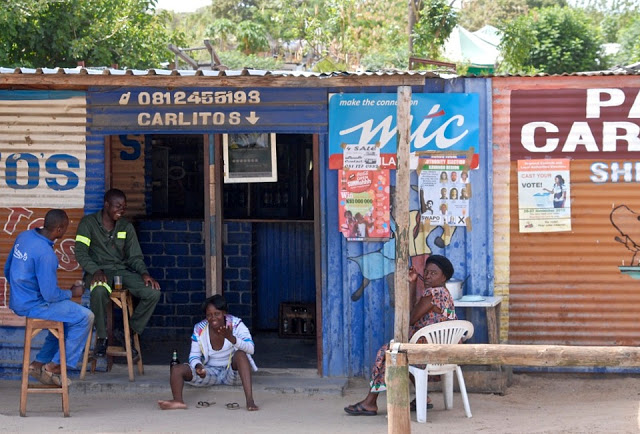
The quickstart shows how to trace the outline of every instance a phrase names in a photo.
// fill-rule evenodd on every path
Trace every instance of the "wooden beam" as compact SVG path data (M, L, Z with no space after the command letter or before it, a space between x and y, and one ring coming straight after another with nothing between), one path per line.
M108 72L100 74L20 74L16 73L0 74L0 87L7 86L25 86L25 88L52 89L62 88L67 89L82 90L94 86L165 87L219 87L242 88L250 87L283 88L305 87L310 88L331 88L369 86L373 87L382 86L424 86L426 78L440 78L434 74L397 74L363 75L352 74L339 76L307 77L296 77L272 74L266 75L229 76L223 75L210 76L178 75L171 76L152 73L144 75L114 75Z
M390 351L386 351L385 358L385 382L387 386L387 402L388 434L406 434L410 433L410 427L409 384L409 376L407 358L407 352L401 352L393 353Z
M198 69L198 63L193 59L182 51L182 49L173 44L168 44L168 49L174 53L181 59L191 66L195 69ZM177 66L176 64L176 68L177 70Z
M410 180L409 162L410 148L410 114L412 91L410 86L399 86L398 90L397 111L397 144L396 185L393 204L393 212L396 224L395 238L396 248L394 283L395 303L394 338L395 342L408 342L410 303L408 275L409 263L409 216Z
M453 363L461 365L493 365L534 366L582 366L586 367L593 366L640 367L640 347L620 346L574 346L538 345L479 344L438 345L434 344L402 344L399 348L407 351L409 364L438 363Z

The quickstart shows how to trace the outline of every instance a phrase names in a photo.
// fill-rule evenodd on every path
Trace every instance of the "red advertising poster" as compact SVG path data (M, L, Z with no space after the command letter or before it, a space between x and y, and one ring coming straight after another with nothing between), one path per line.
M349 241L376 241L382 239L388 239L390 235L390 197L389 170L363 171L352 170L348 171L340 170L338 172L340 182L338 186L339 206L339 218L340 230Z

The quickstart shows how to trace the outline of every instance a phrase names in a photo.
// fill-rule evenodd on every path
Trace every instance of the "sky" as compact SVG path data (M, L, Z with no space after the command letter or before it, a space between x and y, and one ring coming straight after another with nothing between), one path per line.
M156 4L156 9L162 9L171 10L177 12L193 12L202 7L211 5L212 0L158 0Z

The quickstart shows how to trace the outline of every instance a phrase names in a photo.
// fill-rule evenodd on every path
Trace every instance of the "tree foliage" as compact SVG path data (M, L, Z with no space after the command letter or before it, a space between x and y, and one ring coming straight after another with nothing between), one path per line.
M621 49L615 59L618 64L623 65L628 65L640 62L640 14L636 14L635 18L620 32L622 36L620 39Z
M474 0L466 4L460 11L459 22L464 28L470 31L474 31L479 29L486 25L491 25L497 28L501 28L506 23L519 16L526 14L529 9L526 0Z
M60 67L75 67L78 61L85 61L87 65L100 66L109 66L113 64L131 68L144 68L159 67L161 62L169 60L171 56L166 47L171 40L180 41L178 36L173 37L164 29L169 15L152 13L155 0L15 0L4 4L0 12L0 62L3 66Z
M533 72L543 72L551 74L557 74L600 69L602 56L601 49L601 39L598 29L590 20L583 11L566 7L562 8L556 6L551 8L535 9L524 16L519 17L512 21L504 28L501 46L504 61L501 68L510 73Z
M622 49L616 60L628 64L639 60L640 0L572 0L573 8L567 7L567 0L471 0L458 12L452 8L451 0L211 0L210 5L192 13L177 13L155 10L156 0L10 0L0 10L0 66L74 66L81 60L92 66L108 66L116 63L123 67L146 69L159 66L175 57L166 49L169 42L184 48L202 47L204 39L210 39L227 66L253 67L264 69L283 61L301 63L319 70L330 68L363 69L407 68L409 53L442 61L439 51L457 23L472 31L489 24L504 30L502 70L510 72L569 72L602 68L605 63L599 50L600 41L621 43ZM209 61L207 50L188 52L199 62ZM409 43L408 22L414 18L411 49Z
M440 58L440 50L457 24L458 20L457 13L452 7L453 3L449 4L447 0L423 0L421 8L417 17L417 21L413 30L414 42L414 53L418 56L436 59Z

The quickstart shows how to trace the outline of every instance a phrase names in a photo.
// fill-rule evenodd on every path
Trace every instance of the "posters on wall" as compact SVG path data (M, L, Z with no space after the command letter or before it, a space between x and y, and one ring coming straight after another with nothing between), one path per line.
M536 160L518 160L518 190L519 228L520 232L555 232L571 230L570 186L570 159L538 159Z
M377 170L380 165L380 152L379 143L370 145L344 144L343 147L343 168L349 170Z
M339 218L340 230L348 241L377 241L390 238L390 187L389 170L338 170L339 182L338 186L339 204Z
M418 169L419 193L421 220L424 224L427 220L433 225L467 226L469 215L469 200L471 196L471 185L469 181L469 172L465 157L445 156L431 156L433 157L420 159Z

